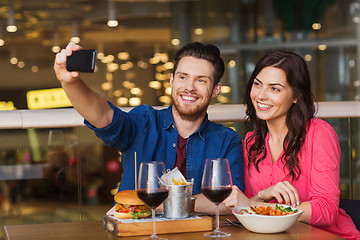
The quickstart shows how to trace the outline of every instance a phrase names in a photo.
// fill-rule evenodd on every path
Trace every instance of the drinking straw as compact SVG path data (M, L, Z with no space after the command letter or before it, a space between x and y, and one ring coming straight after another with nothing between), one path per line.
M134 152L134 156L135 162L134 160L135 164L135 189L137 192L137 164L136 151Z

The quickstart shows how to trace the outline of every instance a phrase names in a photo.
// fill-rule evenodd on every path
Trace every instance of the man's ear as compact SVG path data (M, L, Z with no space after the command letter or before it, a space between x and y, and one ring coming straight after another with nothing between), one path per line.
M172 72L170 79L169 83L170 81L170 86L172 89L173 79L174 81L173 77L173 74Z
M219 81L219 83L215 85L212 92L212 96L210 97L214 98L218 96L218 95L221 91L221 84Z

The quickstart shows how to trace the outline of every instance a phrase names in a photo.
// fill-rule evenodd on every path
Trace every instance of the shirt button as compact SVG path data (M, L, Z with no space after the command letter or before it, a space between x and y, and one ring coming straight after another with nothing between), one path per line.
M176 147L176 143L173 143L173 147L175 148Z

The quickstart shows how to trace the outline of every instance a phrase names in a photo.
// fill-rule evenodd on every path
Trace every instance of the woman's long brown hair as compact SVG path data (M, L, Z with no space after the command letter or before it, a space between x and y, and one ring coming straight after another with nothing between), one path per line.
M287 81L293 90L294 98L298 100L289 110L286 117L286 123L288 131L283 143L284 154L280 157L289 172L287 177L291 176L292 179L298 179L301 173L298 156L305 140L308 123L314 116L316 112L314 96L311 91L311 82L307 66L304 60L297 54L289 52L277 50L269 53L262 57L257 64L252 74L248 83L245 96L246 112L246 122L251 122L253 133L248 139L245 144L248 151L248 168L253 164L258 172L259 170L258 164L266 157L265 138L268 132L268 130L266 122L258 118L250 96L251 89L255 78L263 68L270 66L281 69L285 72Z

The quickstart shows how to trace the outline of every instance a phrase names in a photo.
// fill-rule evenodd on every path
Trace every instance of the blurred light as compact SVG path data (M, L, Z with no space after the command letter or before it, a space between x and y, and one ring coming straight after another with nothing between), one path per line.
M171 95L171 89L172 91L171 87L168 87L165 89L165 93L169 95Z
M12 57L11 59L10 57L10 63L14 65L18 63L18 59L16 57Z
M109 20L107 23L108 26L111 27L117 27L118 25L118 21L116 20Z
M57 53L60 52L61 48L58 46L53 46L51 50L52 50L53 53Z
M106 81L111 82L109 81L113 81L113 74L111 72L107 72L105 76L106 80Z
M160 96L159 99L159 101L165 104L169 105L171 102L171 97L169 96Z
M353 87L360 87L360 80L356 80L358 81L354 81L353 85L355 86Z
M112 55L108 55L104 57L101 59L102 64L103 63L109 63L113 61L114 60L114 56Z
M31 71L35 73L39 71L39 67L35 65L31 67Z
M115 58L113 54L112 56L111 54L107 56L108 61L110 62L114 61Z
M350 61L349 59L349 67L351 68L355 67L355 62L352 58Z
M230 60L228 64L228 67L231 68L235 67L236 63L236 61L234 60Z
M119 65L116 63L111 63L113 62L107 64L107 69L109 72L113 72L119 69Z
M352 18L353 22L358 23L360 22L360 18L358 17L353 17L353 20Z
M52 108L67 107L72 106L72 105L65 92L63 88L56 88L52 89L48 89L36 90L29 91L26 93L27 103L29 109L41 109Z
M70 41L71 41L75 43L79 43L80 42L80 38L78 37L72 37Z
M205 31L201 28L195 28L194 31L195 34L198 35L202 35L204 32Z
M125 81L121 84L126 88L131 89L137 86L135 84L131 82L126 80L127 81Z
M127 61L125 64L130 68L132 68L134 64L130 61Z
M19 68L24 68L25 67L25 63L23 61L19 61L17 65Z
M313 30L320 30L321 28L321 24L319 23L313 23L312 26Z
M16 109L13 102L11 101L5 102L7 101L0 101L0 111L9 110L14 110Z
M141 104L141 99L137 97L132 97L134 98L130 98L129 101L129 105L132 106L137 106Z
M163 66L165 65L158 65L160 66L156 66L156 70L157 72L161 72L167 69Z
M0 39L0 46L4 46L5 42L3 39Z
M120 67L121 70L125 71L129 69L129 65L127 64L121 64Z
M110 27L117 27L118 25L118 21L116 19L116 9L115 4L113 0L108 0L108 20L107 25Z
M119 58L117 59L124 60L128 60L130 56L128 52L119 52L117 56Z
M14 12L12 4L9 7L8 14L7 25L6 30L9 32L16 32L17 30L17 28L15 24Z
M134 89L133 87L130 91L131 94L136 95L141 95L142 94L142 90L140 88L136 87Z
M232 92L231 91L231 90L230 86L221 86L221 93L225 93L224 94Z
M327 49L327 45L323 44L322 45L318 45L318 49L321 51L323 51Z
M101 84L101 89L105 91L111 90L112 88L112 83L110 82L105 82Z
M10 25L6 27L6 30L9 32L16 32L17 31L17 27L14 25Z
M149 87L155 89L160 89L162 85L161 86L161 82L157 81L152 81L150 82L149 83Z
M157 73L155 75L155 79L160 81L164 81L168 79L167 78L165 74Z
M178 39L172 39L171 42L172 45L177 46L180 44L180 40Z
M165 68L169 70L172 69L173 69L174 65L174 63L172 62L166 62L164 65Z
M101 60L102 59L104 58L104 53L100 52L98 52L97 57L97 58Z
M114 96L116 97L120 97L122 94L122 90L118 89L119 90L115 90L113 93Z
M148 63L144 61L138 61L137 64L137 66L143 69L146 69L148 67Z
M221 103L228 103L229 102L229 98L226 97L222 95L219 95L215 98Z
M154 58L150 58L149 61L149 63L154 65L159 63L160 61L160 59L158 58L152 57Z
M312 60L312 56L310 54L306 54L304 57L305 61L310 62Z
M164 88L170 88L171 86L170 87L170 82L168 81L164 82L163 83Z
M168 59L168 54L166 53L159 53L159 57L162 62L164 63L168 62L169 58Z
M128 99L124 97L121 97L117 99L117 103L120 105L127 105L129 101L128 100Z

